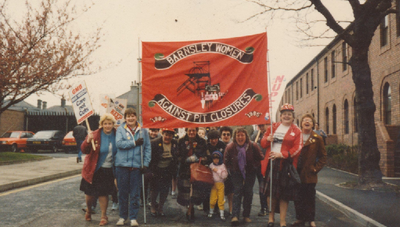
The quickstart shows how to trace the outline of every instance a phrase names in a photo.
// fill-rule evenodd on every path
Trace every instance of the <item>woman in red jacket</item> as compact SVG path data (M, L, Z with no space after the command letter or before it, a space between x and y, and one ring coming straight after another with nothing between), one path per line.
M267 149L264 160L261 163L261 169L262 173L266 179L265 191L269 205L272 199L271 210L267 227L274 227L274 216L276 204L279 200L280 214L280 223L281 227L286 227L286 214L289 201L295 199L296 192L296 188L285 188L281 187L279 173L281 169L283 160L289 157L289 153L292 158L294 167L296 168L299 155L303 145L301 130L293 123L294 119L294 107L290 104L284 104L280 109L280 118L281 122L275 123L272 126L272 135L271 132L271 127L268 128L261 141L261 146ZM272 198L270 198L270 185L272 181ZM270 177L271 165L270 167L271 161L272 159L272 178Z
M114 117L110 114L105 114L100 118L99 129L89 133L81 146L81 149L83 153L87 154L84 161L82 172L82 178L80 188L80 190L84 192L86 196L87 211L85 217L86 221L91 221L91 208L97 196L99 201L101 212L100 226L108 225L108 218L106 214L108 203L108 196L111 195L114 190L114 176L113 171L114 163L114 159L116 151L115 132L114 125L116 121ZM92 140L94 145L93 149Z

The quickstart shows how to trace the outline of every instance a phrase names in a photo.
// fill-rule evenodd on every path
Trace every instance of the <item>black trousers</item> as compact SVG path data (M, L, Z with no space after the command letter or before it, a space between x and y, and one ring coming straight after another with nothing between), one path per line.
M316 185L315 183L309 184L305 184L301 183L298 189L299 189L297 200L294 201L295 208L296 212L296 218L303 221L310 222L315 220L315 199L316 191L315 189Z

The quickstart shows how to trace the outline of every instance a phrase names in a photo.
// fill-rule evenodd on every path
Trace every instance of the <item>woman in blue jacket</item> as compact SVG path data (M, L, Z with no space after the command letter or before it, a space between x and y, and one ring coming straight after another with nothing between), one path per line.
M151 146L149 136L147 129L143 129L137 121L135 109L129 108L125 111L124 116L125 121L117 130L116 141L117 151L115 159L117 182L119 193L119 206L120 218L116 224L118 226L123 226L128 217L128 210L129 212L129 218L131 221L131 226L138 226L137 220L137 216L140 206L140 187L142 183L141 173L145 171L149 165L151 158ZM142 166L141 153L143 152L143 169Z

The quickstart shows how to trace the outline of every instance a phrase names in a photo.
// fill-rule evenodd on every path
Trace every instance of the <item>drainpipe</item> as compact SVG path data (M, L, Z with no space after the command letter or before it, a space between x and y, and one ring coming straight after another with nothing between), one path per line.
M320 116L320 106L319 89L319 63L317 58L315 58L317 68L316 70L317 86L316 85L317 93L317 114L318 112L317 117L317 121L321 127Z

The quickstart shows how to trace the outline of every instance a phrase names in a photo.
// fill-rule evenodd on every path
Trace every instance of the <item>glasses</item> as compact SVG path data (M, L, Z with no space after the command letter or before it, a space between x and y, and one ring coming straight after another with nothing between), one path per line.
M230 136L230 133L222 133L222 136Z
M303 119L302 123L303 122L313 123L312 122L314 121L307 119Z

